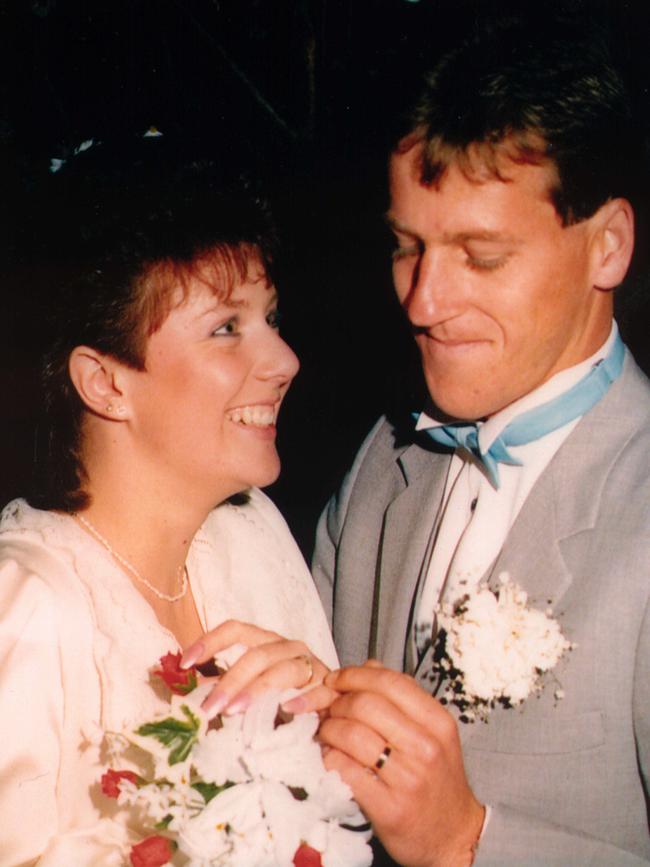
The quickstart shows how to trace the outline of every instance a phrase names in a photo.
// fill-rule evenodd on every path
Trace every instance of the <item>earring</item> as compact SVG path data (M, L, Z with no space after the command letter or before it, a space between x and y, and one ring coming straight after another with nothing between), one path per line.
M109 413L113 412L114 407L113 407L112 403L108 403L105 407L105 411Z

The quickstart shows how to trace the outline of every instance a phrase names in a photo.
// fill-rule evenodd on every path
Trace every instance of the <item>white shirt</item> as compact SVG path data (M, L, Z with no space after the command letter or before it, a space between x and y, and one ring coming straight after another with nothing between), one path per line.
M417 605L414 625L420 647L425 646L431 636L435 607L443 593L448 601L452 602L478 583L497 557L520 510L536 481L580 419L577 418L540 438L524 445L508 447L510 454L522 462L521 466L499 464L500 485L496 489L485 472L483 465L465 450L456 450L450 463L443 500L443 511L426 577ZM561 371L537 388L480 424L478 435L481 449L484 453L515 417L565 393L587 374L593 366L607 356L618 334L617 326L613 322L609 336L597 352L579 364ZM422 430L443 424L422 412L415 429Z

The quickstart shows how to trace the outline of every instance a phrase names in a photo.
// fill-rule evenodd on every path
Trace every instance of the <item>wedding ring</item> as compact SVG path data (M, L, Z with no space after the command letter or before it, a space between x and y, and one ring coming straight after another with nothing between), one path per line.
M313 677L313 665L310 656L307 654L303 654L296 658L305 662L308 668L308 677L303 686L307 686L311 681Z
M383 768L391 754L392 749L387 743L382 752L377 759L374 766L377 771Z

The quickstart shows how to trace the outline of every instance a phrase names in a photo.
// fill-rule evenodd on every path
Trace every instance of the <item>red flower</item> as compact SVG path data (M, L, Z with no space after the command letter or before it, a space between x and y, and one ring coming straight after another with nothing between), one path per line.
M294 856L293 863L294 867L322 867L321 855L320 852L305 844L302 844L297 850Z
M174 848L172 842L168 838L158 835L146 838L138 844L132 847L130 855L130 860L133 867L160 867L170 861L173 855Z
M192 691L197 685L196 669L193 667L186 669L180 669L181 652L175 654L169 653L159 659L161 668L154 670L153 675L161 678L172 691L177 694L184 695Z
M120 781L125 779L137 784L140 779L137 774L131 771L117 771L110 769L101 776L101 788L103 793L110 798L117 798L120 793Z

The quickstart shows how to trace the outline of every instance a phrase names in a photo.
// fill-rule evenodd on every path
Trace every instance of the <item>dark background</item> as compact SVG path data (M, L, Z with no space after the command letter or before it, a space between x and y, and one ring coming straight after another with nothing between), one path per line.
M225 132L264 154L287 244L280 288L284 316L283 333L302 359L302 371L285 403L279 432L284 476L270 491L308 552L316 516L341 478L363 436L380 413L394 404L418 406L419 383L412 342L391 293L389 264L381 217L385 204L385 161L393 121L422 70L431 66L444 48L472 29L482 27L495 16L536 7L536 3L475 0L133 0L8 0L0 1L1 113L0 124L4 258L10 264L23 189L34 169L61 153L61 145L155 127L218 145ZM21 493L31 464L35 394L34 362L39 348L30 337L30 318L39 312L26 310L8 277L0 287L1 502ZM544 14L570 14L598 20L610 35L619 59L628 72L641 124L650 116L649 81L650 3L582 1L545 4ZM641 255L630 283L620 294L619 319L628 342L647 371L650 366L646 302L645 227L642 221Z

